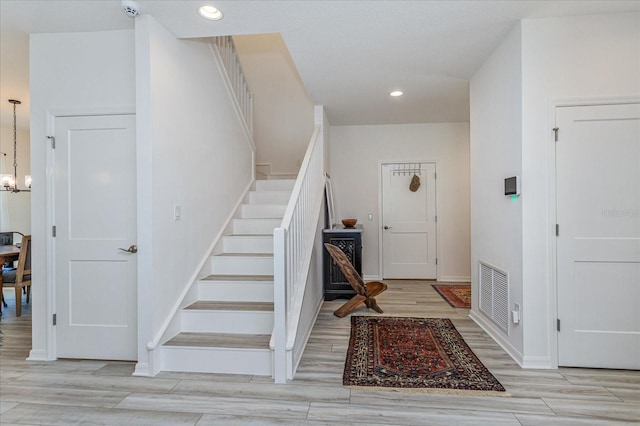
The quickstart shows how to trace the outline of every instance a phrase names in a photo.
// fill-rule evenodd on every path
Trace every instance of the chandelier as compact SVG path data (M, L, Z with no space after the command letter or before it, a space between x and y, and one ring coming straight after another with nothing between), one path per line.
M17 182L17 138L16 115L16 105L20 105L21 101L13 99L9 99L8 102L13 104L13 174L4 174L0 175L1 183L5 190L15 193L22 192L30 192L32 180L30 175L25 175L25 185L27 189L19 189Z

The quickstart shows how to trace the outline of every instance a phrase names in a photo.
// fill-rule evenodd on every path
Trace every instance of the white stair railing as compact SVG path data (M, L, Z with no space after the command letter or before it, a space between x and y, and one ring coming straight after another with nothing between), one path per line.
M324 148L319 125L316 126L306 153L280 228L274 228L274 337L273 341L274 371L274 382L284 383L293 376L293 359L291 352L299 319L311 257L314 245L317 223L324 193Z
M235 45L231 36L222 36L212 38L213 45L217 50L236 98L240 111L244 118L250 134L253 138L253 96L249 89L247 82L240 63Z

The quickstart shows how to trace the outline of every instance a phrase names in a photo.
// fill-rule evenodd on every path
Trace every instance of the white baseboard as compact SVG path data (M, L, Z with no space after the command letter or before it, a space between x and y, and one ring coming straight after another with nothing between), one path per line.
M505 350L510 357L523 369L556 369L557 367L553 366L551 356L525 356L512 345L507 339L503 332L495 328L492 322L488 320L483 316L474 311L471 311L468 316L481 327L501 348Z
M542 357L528 356L524 356L522 366L522 368L529 369L555 369L558 367L552 366L550 357Z
M162 359L162 352L163 346L162 345L152 348L147 345L147 351L146 362L141 362L139 360L136 364L133 376L150 377L154 377L161 371Z
M150 373L149 368L149 364L147 363L143 363L139 362L137 363L136 364L135 369L132 375L134 376L141 377L149 377L153 376Z
M469 276L441 276L438 280L438 282L453 282L466 283L470 283L471 281L471 277Z
M471 283L471 276L443 276L436 281L441 282L450 282L467 283ZM363 281L378 281L382 280L381 275L363 275Z
M363 275L363 277L362 277L365 282L368 281L380 281L382 278L378 275Z
M254 166L256 167L256 172L266 176L266 179L296 179L298 175L299 171L291 173L292 172L273 172L271 163L258 163Z
M30 349L29 356L25 359L28 361L54 361L57 359L55 358L49 358L46 350L36 350L32 349L31 351Z
M472 310L469 314L469 318L473 320L478 325L518 364L522 368L524 368L524 362L522 353L515 348L503 333L503 332L495 328L493 324L480 314Z

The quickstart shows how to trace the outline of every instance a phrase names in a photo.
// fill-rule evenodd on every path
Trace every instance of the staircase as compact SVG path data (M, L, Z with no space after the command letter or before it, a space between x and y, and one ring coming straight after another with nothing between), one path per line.
M181 332L162 345L162 370L196 372L263 375L271 376L273 372L270 340L274 325L273 289L273 229L280 226L295 180L274 179L255 181L255 190L249 192L233 220L231 233L223 236L220 247L209 261L210 274L197 282L198 300L181 311Z

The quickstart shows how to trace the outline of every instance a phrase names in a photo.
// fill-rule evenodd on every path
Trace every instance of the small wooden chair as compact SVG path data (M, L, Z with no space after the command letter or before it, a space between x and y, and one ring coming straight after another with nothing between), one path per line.
M374 297L383 292L387 289L387 284L376 281L365 283L351 263L343 251L336 246L326 242L324 245L326 249L347 279L354 290L357 294L338 309L333 314L339 318L342 318L352 312L363 303L369 308L379 313L384 313L377 303Z
M18 264L17 269L13 270L3 271L2 280L0 280L0 294L2 291L2 287L6 284L11 284L15 287L16 313L17 318L21 316L22 300L22 291L24 287L26 290L26 303L29 303L31 290L31 236L27 235L22 238L20 253L18 259Z

